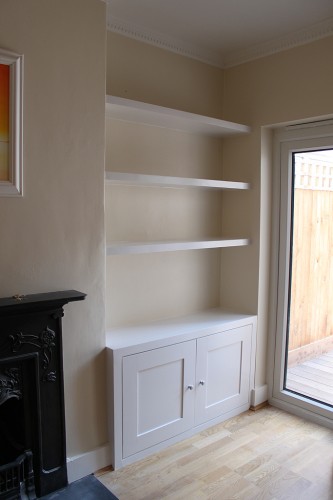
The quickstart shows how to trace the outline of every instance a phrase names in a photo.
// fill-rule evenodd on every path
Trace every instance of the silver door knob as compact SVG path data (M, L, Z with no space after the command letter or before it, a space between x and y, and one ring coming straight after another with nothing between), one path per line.
M189 390L193 390L194 386L192 385L188 385L187 388Z
M200 383L198 384L203 386L205 383L205 381L204 380L200 380L199 382Z

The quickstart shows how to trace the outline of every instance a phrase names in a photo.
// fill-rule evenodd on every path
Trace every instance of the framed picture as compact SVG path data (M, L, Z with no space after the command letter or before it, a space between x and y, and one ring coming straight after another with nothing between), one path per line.
M0 49L0 196L22 196L23 192L22 179L22 102L23 60L23 56L6 51Z

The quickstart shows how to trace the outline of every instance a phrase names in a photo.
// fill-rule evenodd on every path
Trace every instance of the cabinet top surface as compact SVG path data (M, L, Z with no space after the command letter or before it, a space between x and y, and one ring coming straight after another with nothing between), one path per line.
M217 308L191 315L171 319L133 326L111 329L106 332L106 346L113 350L131 348L138 346L149 349L158 347L167 341L176 343L216 333L238 327L244 324L252 323L256 321L256 316L229 312Z
M250 133L250 127L236 123L196 114L140 102L114 96L106 96L106 108L107 116L121 120L140 123L172 129L215 136L225 136L237 134Z

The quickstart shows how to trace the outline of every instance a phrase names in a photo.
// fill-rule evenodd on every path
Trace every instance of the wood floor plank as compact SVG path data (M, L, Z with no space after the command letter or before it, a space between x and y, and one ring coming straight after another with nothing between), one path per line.
M98 479L121 500L310 500L333 500L332 472L333 468L333 431L272 407L268 406L256 412L248 411L150 457L116 471L103 470L98 473Z
M317 389L329 394L333 394L333 385L328 383L318 382L314 380L313 381L313 377L309 378L302 373L302 371L298 371L297 373L292 373L288 374L288 380L287 384L289 385L289 382L292 381L300 383L304 383L309 388Z
M314 360L309 360L305 362L305 365L316 369L320 369L321 372L325 372L329 374L333 373L332 372L332 369L330 365L326 366L322 365L318 365Z
M329 394L324 392L324 391L315 390L311 388L306 387L304 383L290 382L286 388L304 396L314 399L318 401L326 404L331 405L333 404L332 399Z
M328 352L317 357L287 369L286 387L290 390L294 391L314 399L321 401L326 404L333 405L333 351Z
M223 475L219 474L219 468L213 472L208 474L205 478L205 485L202 489L204 494L205 492L206 498L215 499L224 498L232 498L246 495L257 492L259 491L253 483L242 477L234 471L230 470L228 474Z
M288 373L297 374L300 372L304 375L305 378L310 379L311 379L328 384L333 384L333 373L331 374L324 371L312 368L304 364L300 367L302 368L295 367L288 370Z

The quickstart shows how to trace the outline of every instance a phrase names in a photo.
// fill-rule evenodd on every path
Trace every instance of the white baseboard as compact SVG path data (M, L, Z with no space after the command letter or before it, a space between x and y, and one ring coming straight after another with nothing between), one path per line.
M68 479L69 483L78 480L85 476L95 472L100 469L110 465L112 461L111 458L111 453L110 446L107 444L89 452L79 455L67 458L67 465Z
M267 402L268 398L268 388L267 384L265 384L261 386L256 386L251 392L251 407L255 407L263 403Z

